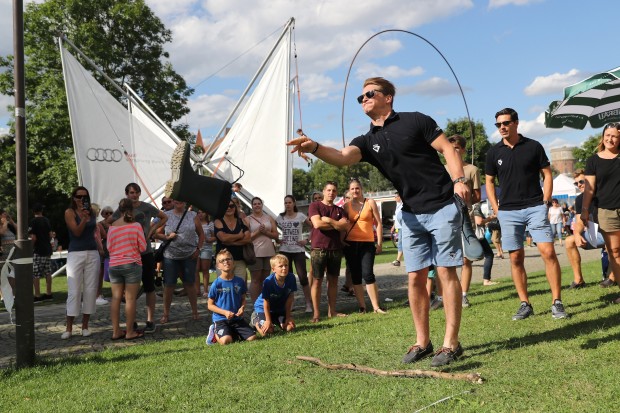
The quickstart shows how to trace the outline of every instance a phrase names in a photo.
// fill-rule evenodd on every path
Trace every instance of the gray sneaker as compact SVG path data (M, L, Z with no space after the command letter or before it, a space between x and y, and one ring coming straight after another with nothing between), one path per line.
M463 349L460 343L459 343L456 349L452 350L451 348L447 347L443 347L438 350L435 354L431 362L431 367L438 367L448 365L453 362L457 360L463 353Z
M470 303L467 296L463 296L462 299L462 307L465 308L469 307L470 305Z
M441 298L437 298L437 296L430 304L430 309L433 310L437 310L442 308L443 306L443 301Z
M154 322L151 322L147 321L144 330L143 328L144 333L154 333L156 330L156 326Z
M534 315L533 307L529 303L525 302L521 302L521 304L517 312L512 318L512 320L522 320L529 317L529 316Z
M411 346L408 350L407 354L404 357L402 361L404 363L410 363L418 361L424 358L429 357L433 354L433 347L432 342L429 341L429 343L426 348L422 348L421 346L417 345Z
M565 311L563 304L560 300L555 300L551 308L552 316L552 318L557 319L559 319L568 318L569 316Z

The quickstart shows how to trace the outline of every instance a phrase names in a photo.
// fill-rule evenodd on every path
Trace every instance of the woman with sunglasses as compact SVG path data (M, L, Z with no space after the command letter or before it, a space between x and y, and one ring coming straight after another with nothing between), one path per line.
M243 258L243 246L252 242L249 229L240 217L236 204L231 200L224 215L214 220L214 231L216 240L216 256L222 249L227 249L231 254L234 260L234 275L243 278L247 285L247 266Z
M311 223L307 216L298 211L296 201L292 195L287 195L284 199L284 206L285 210L276 217L276 222L282 231L282 237L279 252L287 257L291 268L293 262L302 288L306 303L306 313L312 313L313 309L310 292L310 287L306 267L305 245L307 244L307 240L302 239L303 225L311 226Z
M597 148L597 152L587 160L585 171L585 187L581 213L581 219L586 229L590 219L589 208L594 196L598 201L597 210L599 227L604 239L609 259L609 263L614 274L620 274L620 155L620 123L609 123L603 130L602 136ZM612 302L620 305L620 296Z
M96 217L92 209L88 190L82 186L78 186L72 191L70 207L66 209L64 216L69 234L69 242L66 267L67 277L66 330L61 336L62 339L68 339L72 336L74 319L82 312L82 336L87 337L91 335L88 325L91 314L95 314L100 260L100 256L96 239Z
M382 252L382 223L378 208L374 200L364 198L361 183L357 178L351 178L348 192L350 200L344 204L343 208L346 212L351 226L347 232L345 240L348 245L344 249L347 266L350 271L353 288L358 302L360 313L366 312L366 307L362 284L362 278L366 284L366 289L375 313L386 314L385 310L380 307L378 290L373 270L374 266L375 254ZM377 243L375 247L375 230ZM376 231L373 226L376 225Z

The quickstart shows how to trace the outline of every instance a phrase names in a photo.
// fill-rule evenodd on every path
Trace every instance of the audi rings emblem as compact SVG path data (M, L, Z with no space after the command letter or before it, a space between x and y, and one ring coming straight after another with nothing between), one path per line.
M121 162L123 155L121 151L117 149L93 148L89 148L87 151L87 159L91 161L108 162Z

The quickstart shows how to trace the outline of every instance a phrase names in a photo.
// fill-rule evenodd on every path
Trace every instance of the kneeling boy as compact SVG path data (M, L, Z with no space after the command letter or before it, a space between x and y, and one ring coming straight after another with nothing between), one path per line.
M265 279L262 291L256 301L250 324L254 325L258 333L263 336L273 333L274 329L274 322L277 322L282 329L288 332L293 330L296 327L291 314L294 301L294 293L297 289L295 275L289 272L289 263L287 257L281 254L278 254L270 259L272 274Z
M231 253L224 248L216 255L216 264L221 273L211 286L208 296L208 308L212 313L213 323L210 327L207 341L209 345L217 343L224 345L232 343L234 339L250 341L256 338L255 332L243 318L245 303L246 285L243 279L234 275L234 262Z

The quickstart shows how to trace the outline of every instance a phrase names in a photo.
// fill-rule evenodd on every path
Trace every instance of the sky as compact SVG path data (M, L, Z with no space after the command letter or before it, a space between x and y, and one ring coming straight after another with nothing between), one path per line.
M166 45L173 66L196 91L189 101L191 112L184 120L193 132L200 130L206 143L218 131L290 17L295 17L294 45L298 56L292 70L299 75L301 103L295 111L296 124L302 123L305 134L325 145L342 147L342 127L345 143L368 130L369 122L355 99L361 92L363 79L373 76L382 76L392 81L397 89L394 106L396 111L419 111L432 116L442 128L448 121L467 117L466 102L472 121L482 122L491 141L499 141L494 116L499 109L512 106L520 115L519 131L524 135L539 140L547 150L563 146L578 146L599 130L547 129L544 125L544 111L552 101L562 98L563 88L594 74L620 66L620 58L616 58L617 22L605 18L607 13L616 13L617 1L595 0L587 3L579 0L316 0L145 0L172 32L173 42ZM0 0L0 55L12 54L12 0ZM372 36L388 28L409 31L423 38L404 33L385 33L373 38L362 48L353 65L346 92L343 115L342 102L347 72L357 51ZM13 103L12 98L0 95L0 134L7 132L8 112L5 105ZM464 101L450 66L463 89Z

